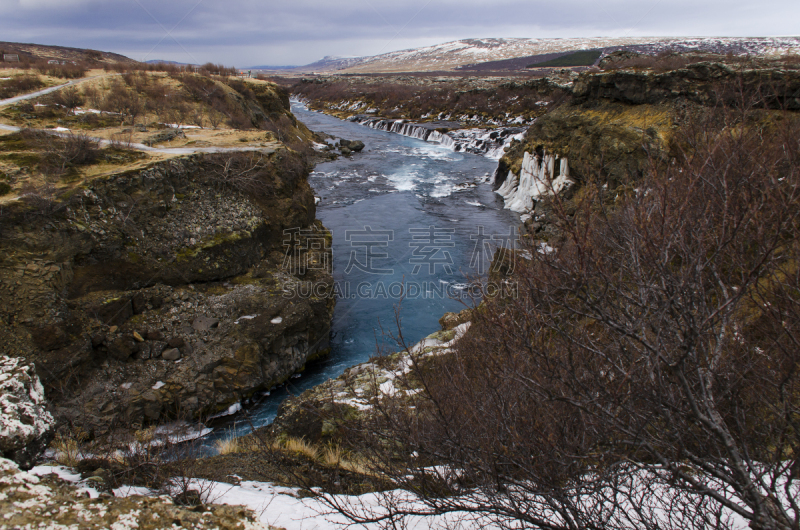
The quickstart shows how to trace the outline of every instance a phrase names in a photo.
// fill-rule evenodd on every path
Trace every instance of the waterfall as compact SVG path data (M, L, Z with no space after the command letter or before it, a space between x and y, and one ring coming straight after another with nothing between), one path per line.
M525 130L519 127L509 128L500 128L492 130L480 129L457 129L443 133L434 129L430 124L417 124L401 119L387 119L357 115L347 119L373 129L395 133L433 143L437 143L456 152L466 152L483 155L495 159L499 159L503 156L505 146L515 139L520 140L525 136Z

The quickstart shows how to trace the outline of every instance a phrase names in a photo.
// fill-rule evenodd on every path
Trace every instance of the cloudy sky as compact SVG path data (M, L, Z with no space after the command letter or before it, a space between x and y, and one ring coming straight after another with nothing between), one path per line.
M558 0L545 2L537 0L349 0L345 2L325 0L0 0L0 40L89 48L120 53L138 60L162 59L193 63L216 62L234 66L307 64L327 55L350 56L371 55L465 38L510 37L675 36L775 36L800 34L800 3L796 0L710 0L610 0L594 1Z

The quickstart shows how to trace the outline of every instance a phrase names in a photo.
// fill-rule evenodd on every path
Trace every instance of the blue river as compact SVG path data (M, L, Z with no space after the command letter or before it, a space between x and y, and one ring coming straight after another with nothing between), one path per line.
M469 282L481 277L488 269L492 249L512 238L520 217L503 208L502 198L492 192L491 178L498 162L479 155L456 152L432 143L372 129L310 110L295 102L291 111L312 130L347 139L364 141L364 151L317 165L309 180L319 199L316 215L332 233L333 273L338 295L332 327L332 353L251 406L243 413L213 422L214 432L202 441L206 450L220 437L241 434L272 422L282 400L341 374L344 370L373 356L400 350L395 340L400 329L403 339L410 345L439 329L438 319L446 312L459 311L471 304Z

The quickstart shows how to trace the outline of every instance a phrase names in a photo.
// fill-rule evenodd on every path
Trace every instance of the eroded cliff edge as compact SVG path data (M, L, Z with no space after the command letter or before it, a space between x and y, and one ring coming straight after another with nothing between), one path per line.
M314 195L306 180L309 169L300 155L285 149L273 153L196 155L152 164L146 168L94 179L58 197L29 196L3 209L0 226L0 353L33 361L58 419L98 435L117 427L135 427L168 419L204 417L283 381L328 350L329 325L334 305L330 272L317 264L330 263L329 244L307 244L309 239L329 243L329 234L315 218ZM300 282L314 284L311 297L287 297L286 286Z
M504 198L505 207L521 213L528 233L535 239L557 244L559 236L558 224L552 215L552 197L558 194L561 207L570 217L581 198L586 183L593 180L601 184L612 201L635 191L643 175L654 166L669 161L681 147L675 145L675 133L685 132L686 124L704 117L713 129L723 127L709 118L715 109L726 107L757 110L759 119L767 126L782 112L796 112L800 107L800 72L791 64L760 62L725 62L725 57L710 61L704 59L686 66L665 71L658 69L625 68L599 72L585 72L575 77L562 101L535 119L522 141L513 143L500 160L494 181L496 191Z

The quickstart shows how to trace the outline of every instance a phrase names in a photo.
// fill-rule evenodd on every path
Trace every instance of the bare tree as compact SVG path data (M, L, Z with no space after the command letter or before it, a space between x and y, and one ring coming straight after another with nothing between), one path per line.
M213 106L208 112L207 116L209 122L214 129L217 129L219 125L224 119L224 115Z
M135 119L143 112L144 107L139 96L122 85L117 82L111 89L104 102L105 109L119 114L123 124L126 116L130 116L132 126L135 122Z
M671 162L656 161L634 191L609 193L600 181L588 182L570 207L557 195L551 202L552 216L564 238L553 252L531 245L527 259L517 259L513 280L518 282L518 296L487 299L473 315L472 327L451 354L434 357L408 352L413 364L407 380L422 389L411 408L406 400L381 398L362 422L349 422L348 440L366 454L373 467L403 490L384 493L378 510L325 495L328 504L357 522L381 522L390 525L408 515L468 514L478 525L491 522L503 528L723 528L746 525L759 529L796 529L800 523L800 267L800 124L794 116L768 117L742 107L738 111L717 110L690 117L674 143Z
M40 146L44 156L41 166L43 172L57 175L61 175L70 167L91 164L96 160L99 152L99 145L96 140L84 134L76 134L72 133L60 135L32 132L36 137L36 141Z
M75 109L84 103L84 97L75 86L69 86L55 93L54 98L54 102L66 108L70 114L74 113Z

